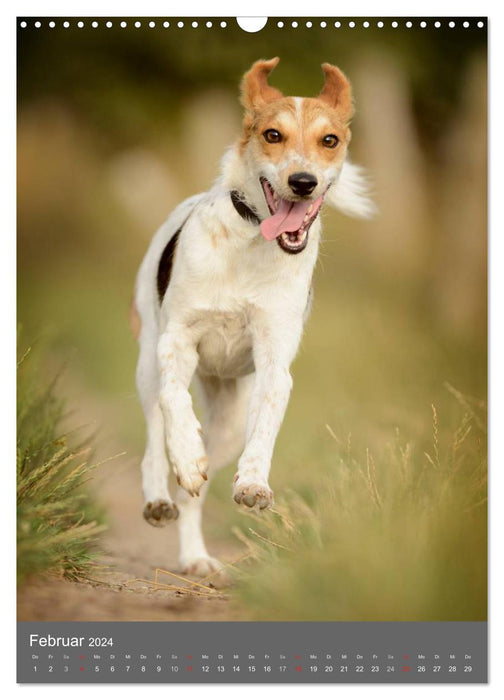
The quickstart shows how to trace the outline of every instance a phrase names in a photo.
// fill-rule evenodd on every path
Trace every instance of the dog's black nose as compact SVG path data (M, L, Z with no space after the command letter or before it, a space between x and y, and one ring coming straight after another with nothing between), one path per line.
M306 196L312 193L318 183L317 178L313 175L307 172L297 172L290 175L288 179L288 183L294 194L301 196Z

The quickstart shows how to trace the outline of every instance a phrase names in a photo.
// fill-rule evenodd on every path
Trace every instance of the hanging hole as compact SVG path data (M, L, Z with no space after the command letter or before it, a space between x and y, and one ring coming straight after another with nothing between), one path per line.
M266 25L269 17L237 17L236 21L241 29L245 31L250 33L254 33L258 32L263 29Z

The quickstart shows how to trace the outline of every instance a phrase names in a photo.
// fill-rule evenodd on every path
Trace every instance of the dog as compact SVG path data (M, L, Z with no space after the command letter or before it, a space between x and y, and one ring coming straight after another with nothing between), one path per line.
M268 481L273 451L292 388L291 368L312 303L312 280L321 234L320 211L325 202L352 216L367 218L374 212L362 171L347 159L353 105L351 85L341 70L326 62L322 66L326 82L317 98L287 97L267 82L279 59L256 61L242 79L241 100L244 110L242 135L223 157L221 175L210 190L181 202L154 236L137 276L131 322L139 343L136 382L146 422L147 442L141 465L145 520L156 527L177 519L180 539L180 568L186 574L204 577L223 566L207 552L201 528L202 504L211 475L239 457L233 488L233 499L246 509L265 510L273 505L273 494ZM175 504L168 490L169 463L180 485ZM189 385L194 384L202 405L202 421L196 417Z

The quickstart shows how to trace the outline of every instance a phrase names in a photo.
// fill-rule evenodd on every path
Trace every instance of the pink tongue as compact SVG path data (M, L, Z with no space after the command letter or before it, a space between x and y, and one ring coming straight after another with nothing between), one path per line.
M278 209L275 214L265 219L261 222L260 229L263 236L266 240L270 241L276 238L285 232L295 232L300 229L309 206L318 207L318 201L303 200L296 202L292 202L284 199L280 199Z

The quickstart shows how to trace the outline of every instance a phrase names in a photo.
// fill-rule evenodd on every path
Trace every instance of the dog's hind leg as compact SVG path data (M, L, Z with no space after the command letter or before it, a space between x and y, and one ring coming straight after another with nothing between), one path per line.
M208 476L210 480L217 470L229 464L238 457L244 446L247 414L252 384L252 375L237 379L220 379L213 377L198 377L197 386L203 413L202 425L205 445L209 461ZM205 576L220 569L222 565L219 561L208 554L202 532L202 511L203 501L208 489L208 481L203 487L198 498L191 498L184 489L179 489L177 498L180 514L178 522L180 541L180 568L187 573L198 576ZM221 573L219 578L222 583L224 578Z
M142 475L142 483L145 502L143 513L145 519L152 525L159 527L178 517L178 509L171 499L168 489L168 476L169 466L166 453L164 420L159 401L159 384L156 353L155 330L143 325L139 338L140 348L136 377L138 390L146 421L147 437L146 449L141 463Z
M210 470L214 471L228 465L238 457L244 446L248 411L254 379L252 374L235 379L222 379L215 377L198 377L199 397L202 405L203 417L202 423L205 445L209 461Z

